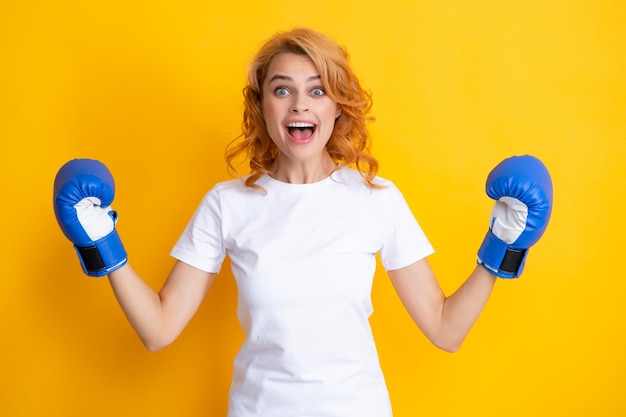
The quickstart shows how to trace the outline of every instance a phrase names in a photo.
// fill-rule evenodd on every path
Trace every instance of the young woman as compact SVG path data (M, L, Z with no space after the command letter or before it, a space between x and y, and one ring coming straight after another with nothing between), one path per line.
M459 348L489 298L497 276L517 277L523 268L526 249L540 238L550 215L551 184L545 167L533 157L513 157L501 163L487 180L498 187L492 225L479 252L479 262L459 289L448 298L444 295L427 260L433 250L398 189L391 182L377 176L377 161L368 153L369 137L366 124L372 100L350 69L347 52L324 35L308 29L297 29L275 35L263 45L253 62L244 91L245 105L242 136L227 149L227 162L232 169L232 160L243 153L250 161L250 173L243 178L220 183L208 192L170 254L178 260L159 293L149 288L127 262L126 253L114 227L116 216L109 206L113 198L113 180L107 169L97 161L73 160L61 169L55 183L55 208L61 228L74 243L86 274L97 276L107 275L117 298L128 319L148 349L160 350L175 340L200 306L226 256L230 258L239 293L238 316L247 337L235 360L228 415L232 417L263 416L391 416L391 407L368 320L372 310L370 293L378 253L404 305L419 328L439 348L452 352ZM515 187L501 185L501 178L514 183Z

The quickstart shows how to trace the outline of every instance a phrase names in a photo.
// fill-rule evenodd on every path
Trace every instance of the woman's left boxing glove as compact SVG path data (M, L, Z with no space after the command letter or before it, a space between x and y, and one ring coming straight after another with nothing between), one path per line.
M529 248L541 238L548 224L552 212L553 188L551 178L547 168L538 158L528 155L507 158L497 165L489 174L486 184L486 193L496 202L492 211L490 227L478 252L478 263L495 275L502 278L517 278L522 273Z

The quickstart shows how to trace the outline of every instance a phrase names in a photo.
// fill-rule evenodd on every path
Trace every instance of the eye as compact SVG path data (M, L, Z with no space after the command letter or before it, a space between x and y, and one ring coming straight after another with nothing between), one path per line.
M315 89L311 90L311 95L314 96L323 96L326 94L324 89L319 87L317 88L313 88Z
M283 87L279 87L274 90L274 94L278 96L286 96L289 94L289 90L287 88Z

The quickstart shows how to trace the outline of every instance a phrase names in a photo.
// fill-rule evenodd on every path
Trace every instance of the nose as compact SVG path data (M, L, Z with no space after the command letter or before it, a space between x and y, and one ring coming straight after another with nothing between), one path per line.
M305 112L309 110L309 107L307 97L305 94L294 94L293 97L293 102L292 100L290 111L294 113L298 113Z

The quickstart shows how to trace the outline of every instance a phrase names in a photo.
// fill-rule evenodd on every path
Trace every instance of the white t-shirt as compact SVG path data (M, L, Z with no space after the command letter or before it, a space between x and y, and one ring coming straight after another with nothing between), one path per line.
M229 403L228 417L338 417L391 417L389 398L368 319L372 312L371 292L377 252L387 271L404 267L434 252L398 189L389 181L377 177L377 183L386 186L381 189L369 189L355 170L343 167L324 180L313 184L287 184L263 175L257 182L267 193L246 187L240 179L219 183L206 195L171 253L173 257L207 272L218 272L225 257L229 256L238 288L238 318L247 336L235 360Z

